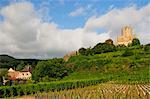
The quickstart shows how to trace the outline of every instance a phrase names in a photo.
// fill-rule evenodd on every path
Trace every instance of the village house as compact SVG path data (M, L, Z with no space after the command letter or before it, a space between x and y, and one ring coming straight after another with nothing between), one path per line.
M16 71L11 68L8 70L8 79L11 80L27 80L31 79L32 75L31 72L31 68L29 66L25 68L21 71Z

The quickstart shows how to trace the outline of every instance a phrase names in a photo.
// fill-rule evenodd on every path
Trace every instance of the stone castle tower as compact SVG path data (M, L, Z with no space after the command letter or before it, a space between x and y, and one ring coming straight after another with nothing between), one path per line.
M124 45L127 46L130 42L131 44L134 37L133 35L133 31L131 27L127 26L126 26L122 28L121 33L122 31L121 37L120 35L117 39L117 45Z

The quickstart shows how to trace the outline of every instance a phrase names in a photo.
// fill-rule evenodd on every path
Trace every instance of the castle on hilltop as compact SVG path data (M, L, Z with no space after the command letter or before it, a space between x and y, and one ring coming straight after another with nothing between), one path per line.
M126 46L130 43L132 43L132 41L134 38L133 33L133 29L131 27L127 26L126 26L124 27L123 27L121 31L122 33L122 35L117 38L117 45L125 45Z

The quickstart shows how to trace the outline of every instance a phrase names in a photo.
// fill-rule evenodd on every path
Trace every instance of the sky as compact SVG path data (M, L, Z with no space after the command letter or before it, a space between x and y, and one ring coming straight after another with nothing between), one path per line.
M32 58L43 59L59 57L63 57L66 53L77 50L82 47L86 48L95 46L97 43L102 42L109 38L113 39L114 43L116 42L116 38L121 34L121 28L125 26L131 26L135 35L139 38L142 44L150 43L150 1L148 0L0 0L0 54L8 54L13 56L17 58Z

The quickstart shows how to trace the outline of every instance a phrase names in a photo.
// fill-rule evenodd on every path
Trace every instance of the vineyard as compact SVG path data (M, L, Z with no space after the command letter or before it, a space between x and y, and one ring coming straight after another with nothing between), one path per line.
M121 84L111 84L105 83L107 84L100 84L95 86L91 86L83 88L69 89L70 90L57 91L45 93L40 93L36 94L31 98L36 99L150 99L150 84L137 84L133 85Z

